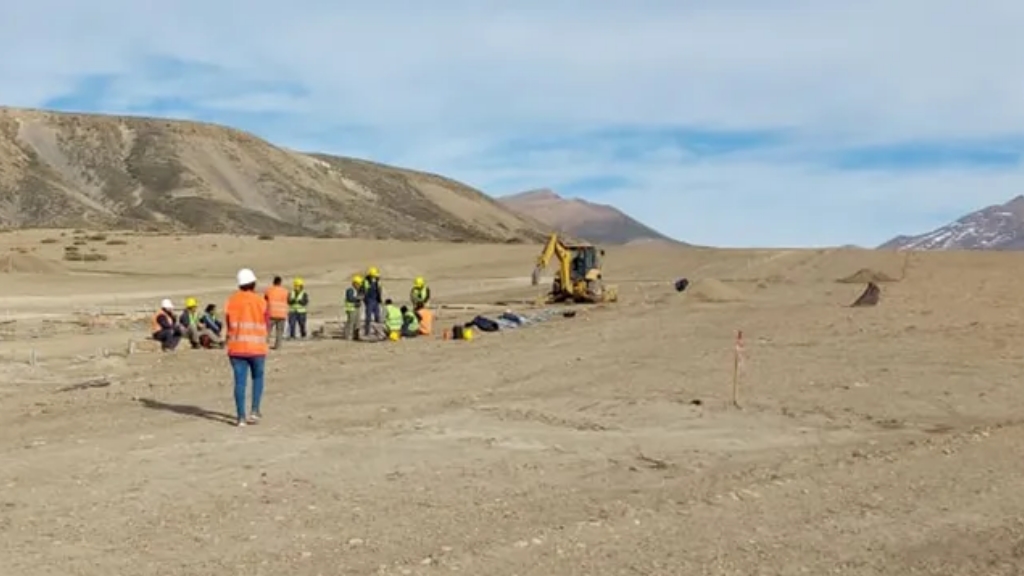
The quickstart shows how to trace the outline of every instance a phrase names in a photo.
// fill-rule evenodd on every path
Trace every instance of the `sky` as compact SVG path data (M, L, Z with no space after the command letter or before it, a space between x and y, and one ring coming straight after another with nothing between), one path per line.
M1024 4L1018 0L634 0L401 1L139 0L33 0L4 6L5 33L0 34L0 104L195 119L233 125L290 148L362 157L451 176L495 196L541 187L611 205L682 241L719 246L875 246L897 234L926 232L973 210L1024 194L1024 85L1019 58L1024 51Z

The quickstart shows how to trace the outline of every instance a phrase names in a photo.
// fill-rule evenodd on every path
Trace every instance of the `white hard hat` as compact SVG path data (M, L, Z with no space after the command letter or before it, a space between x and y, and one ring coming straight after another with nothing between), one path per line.
M161 308L170 310L174 308L173 302L169 299L163 299L161 302Z
M251 269L246 268L238 271L237 276L237 286L243 286L257 282L257 277Z

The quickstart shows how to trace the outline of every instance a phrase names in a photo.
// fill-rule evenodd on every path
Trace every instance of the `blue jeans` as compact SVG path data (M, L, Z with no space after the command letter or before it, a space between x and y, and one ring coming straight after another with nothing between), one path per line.
M296 336L296 327L298 327L301 338L306 338L307 334L306 329L307 313L291 311L288 316L288 335L289 339L294 339Z
M232 367L234 378L234 396L237 416L240 421L246 417L245 405L247 382L248 377L251 372L253 385L252 400L252 412L259 414L264 385L265 356L246 357L230 356L229 359Z
M371 320L378 323L381 323L381 307L380 302L372 300L366 300L365 305L364 334L369 334L370 332Z

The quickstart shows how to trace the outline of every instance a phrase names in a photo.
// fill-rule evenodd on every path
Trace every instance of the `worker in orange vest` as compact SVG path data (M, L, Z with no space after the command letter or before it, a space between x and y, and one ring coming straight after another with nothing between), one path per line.
M265 361L268 353L267 330L269 318L267 301L255 292L257 278L251 269L241 269L236 275L238 290L228 300L225 306L225 318L228 356L232 367L234 379L234 396L237 418L237 426L241 427L249 423L256 424L261 417L260 408L264 386ZM246 419L245 404L248 375L252 376L252 393L251 412Z
M434 316L432 310L428 309L424 303L420 302L415 306L415 313L418 319L418 330L420 335L431 335Z
M282 278L279 276L275 276L272 285L266 289L264 297L267 303L269 316L268 339L272 332L273 338L273 345L270 347L275 350L279 348L289 314L289 291L282 286Z
M163 299L160 305L160 309L153 317L151 328L152 338L160 342L162 351L167 352L174 351L178 345L183 335L183 331L182 327L179 323L174 311L174 305L170 299Z

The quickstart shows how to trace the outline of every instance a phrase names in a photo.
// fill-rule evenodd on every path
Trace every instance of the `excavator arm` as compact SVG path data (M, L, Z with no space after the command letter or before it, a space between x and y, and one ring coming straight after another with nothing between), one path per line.
M557 258L559 265L558 277L563 290L567 290L571 289L571 263L572 257L570 252L560 241L557 234L551 234L547 243L538 258L531 279L533 285L538 285L541 274L549 265L552 258Z

